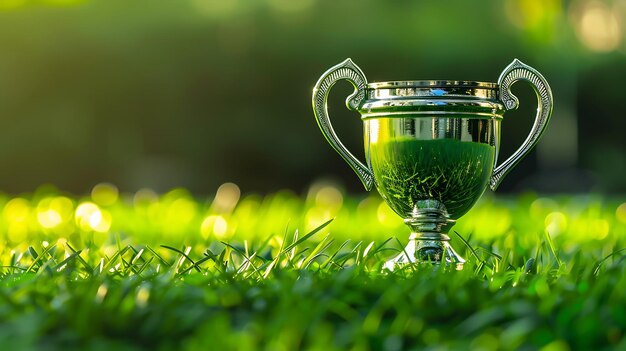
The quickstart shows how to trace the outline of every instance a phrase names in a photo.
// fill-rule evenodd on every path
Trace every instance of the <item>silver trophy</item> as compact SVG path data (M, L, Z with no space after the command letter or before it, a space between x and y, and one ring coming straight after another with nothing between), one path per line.
M384 264L390 271L398 266L418 262L444 262L461 268L465 260L456 253L449 243L449 231L457 219L464 215L477 201L488 186L495 191L505 175L524 157L531 151L544 132L550 118L553 103L551 90L546 80L539 72L516 59L501 73L497 83L441 80L395 81L368 83L360 68L348 59L324 72L313 89L313 110L321 131L331 145L356 173L368 191L375 185L385 202L401 217L411 230L408 244L403 253ZM500 165L496 165L500 143L500 123L506 111L518 108L518 100L510 91L511 86L519 80L528 82L537 94L538 106L534 124L527 138L515 153ZM334 132L327 111L327 97L333 85L340 80L348 80L356 90L346 100L347 107L360 113L364 128L364 142L366 163L362 163L347 150Z

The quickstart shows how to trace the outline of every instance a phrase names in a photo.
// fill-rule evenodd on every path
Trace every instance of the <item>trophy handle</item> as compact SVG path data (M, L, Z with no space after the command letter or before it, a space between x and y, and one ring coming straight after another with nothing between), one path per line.
M344 79L350 82L354 86L355 90L346 100L346 105L349 110L357 110L365 97L365 89L367 85L367 80L360 68L353 63L349 58L339 64L331 68L322 75L314 87L312 99L314 113L318 124L323 134L329 143L335 150L349 165L355 172L360 179L367 190L371 190L374 183L374 177L372 171L349 152L339 139L333 129L328 115L327 104L327 99L330 91L336 82Z
M516 152L504 162L495 168L490 180L490 187L494 192L506 174L523 158L529 153L536 144L545 130L551 116L553 105L553 99L551 90L549 85L545 79L538 71L516 59L512 63L507 66L498 79L499 91L499 97L507 110L512 110L517 108L519 104L519 100L511 93L510 89L512 85L521 80L528 82L536 93L538 101L538 106L534 124L527 138Z

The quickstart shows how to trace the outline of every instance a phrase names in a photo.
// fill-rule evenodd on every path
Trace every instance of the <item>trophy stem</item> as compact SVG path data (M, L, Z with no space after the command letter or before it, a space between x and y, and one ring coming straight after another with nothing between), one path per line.
M456 221L450 218L443 206L437 206L429 208L416 209L410 218L405 219L405 223L411 228L411 234L409 238L409 242L402 253L385 263L384 268L392 271L397 268L410 264L419 263L439 264L443 262L447 265L454 265L456 269L461 270L465 261L452 247L449 242L450 238L447 234Z

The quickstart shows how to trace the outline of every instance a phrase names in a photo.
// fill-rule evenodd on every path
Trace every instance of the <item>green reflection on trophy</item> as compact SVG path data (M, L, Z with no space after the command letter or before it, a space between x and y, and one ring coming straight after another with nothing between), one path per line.
M428 262L453 264L460 269L465 261L450 246L448 232L455 222L473 206L488 186L494 191L505 175L535 146L546 127L552 111L552 95L549 85L539 72L517 60L505 68L497 83L466 81L397 81L368 83L363 72L348 58L324 73L313 90L313 108L319 127L330 144L354 170L368 191L375 185L383 199L404 221L411 229L408 246L400 254L386 263L384 268L391 269L410 263ZM500 123L506 110L516 109L519 101L510 91L511 85L520 80L528 82L537 93L538 107L535 122L526 140L512 156L496 167L500 138ZM356 91L345 100L348 108L360 112L364 125L364 140L366 164L362 163L347 150L333 130L327 111L327 99L332 86L341 79L351 82Z

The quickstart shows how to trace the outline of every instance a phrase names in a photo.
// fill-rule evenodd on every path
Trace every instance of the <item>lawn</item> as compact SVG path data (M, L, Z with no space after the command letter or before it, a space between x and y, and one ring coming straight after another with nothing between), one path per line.
M334 186L318 182L305 195L284 191L266 195L242 195L234 184L225 184L209 199L194 198L182 188L159 195L148 189L121 195L113 185L99 183L88 196L76 197L45 186L30 194L0 197L0 344L3 350L56 349L149 350L401 350L420 349L525 350L626 349L626 203L623 198L594 195L539 196L531 193L509 198L487 194L453 229L452 244L467 261L462 271L446 266L418 265L391 272L382 271L382 264L406 245L408 230L401 221L376 195L349 195Z

